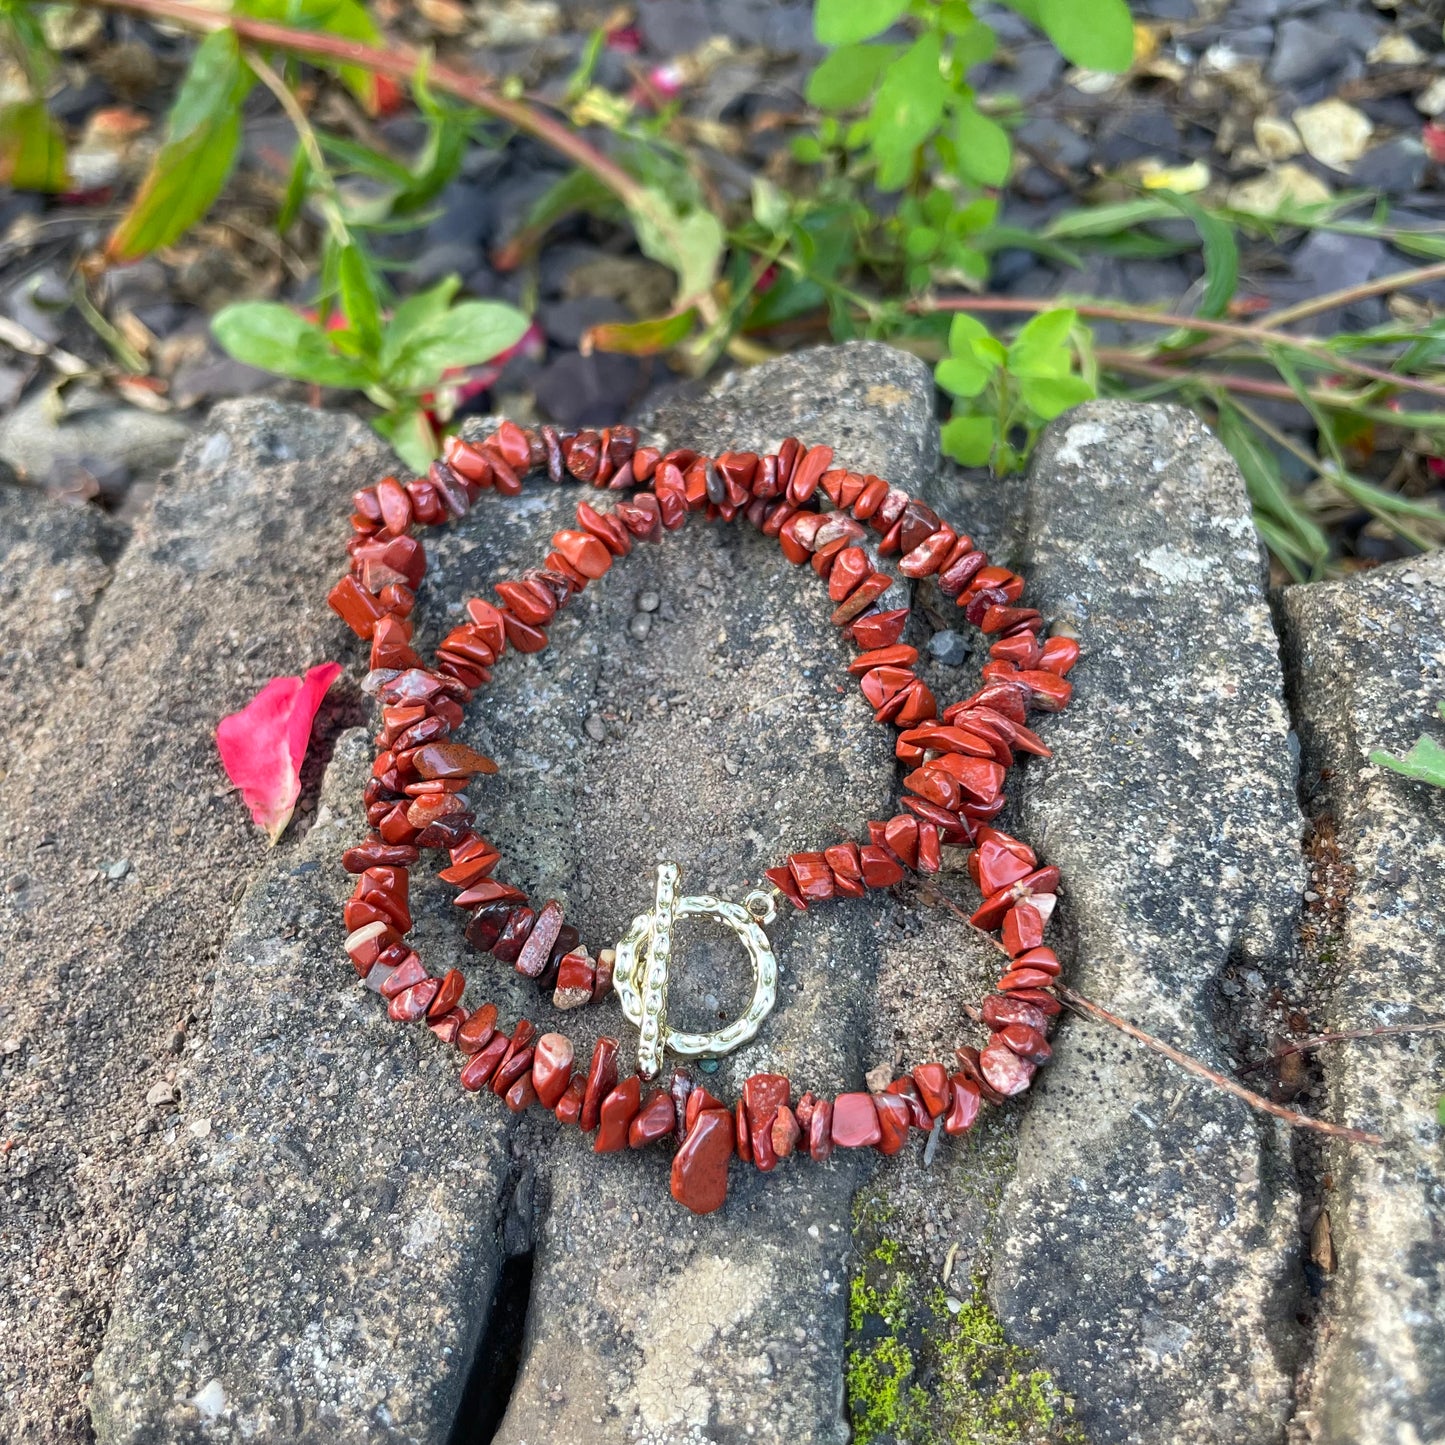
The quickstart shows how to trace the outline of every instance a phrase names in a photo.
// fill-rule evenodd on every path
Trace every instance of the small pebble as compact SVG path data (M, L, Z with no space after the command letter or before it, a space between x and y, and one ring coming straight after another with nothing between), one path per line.
M931 656L942 665L957 667L964 663L970 653L970 644L959 632L952 630L941 630L931 636L928 643L928 649Z
M175 1093L174 1086L166 1081L160 1081L150 1087L146 1095L146 1101L147 1105L154 1108L175 1102Z
M656 591L648 590L641 593L637 599L637 607L641 612L650 613L657 611L660 605L660 596Z
M586 719L584 727L588 737L597 742L604 741L606 734L605 723L600 715L592 712Z
M648 636L652 625L652 617L649 613L639 612L630 619L628 629L631 636L638 640L643 640Z

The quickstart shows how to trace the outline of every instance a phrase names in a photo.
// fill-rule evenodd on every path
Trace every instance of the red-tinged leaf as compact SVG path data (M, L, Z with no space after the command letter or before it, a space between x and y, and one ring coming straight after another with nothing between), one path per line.
M604 323L589 328L582 336L579 349L583 355L589 355L594 351L635 355L653 355L670 350L683 342L691 332L697 317L696 307L689 307L679 312L631 323Z
M1430 159L1437 164L1445 163L1445 123L1437 122L1428 122L1422 129L1422 142Z
M256 824L267 832L274 845L290 820L300 789L300 768L307 750L313 721L325 694L342 670L338 663L327 663L311 668L304 677L274 677L243 709L222 719L216 728L216 740L226 774L239 788Z
M170 111L167 139L157 154L137 195L106 244L106 257L112 261L131 261L173 242L205 214L222 189L234 163L241 136L241 105L254 80L243 64L234 32L218 30L202 42Z
M23 101L0 107L0 182L21 190L64 192L68 181L65 142L63 134L40 101Z

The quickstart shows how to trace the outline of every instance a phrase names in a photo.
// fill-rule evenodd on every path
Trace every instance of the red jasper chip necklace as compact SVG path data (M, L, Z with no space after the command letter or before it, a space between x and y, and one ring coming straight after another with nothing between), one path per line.
M390 477L355 494L349 570L329 594L330 605L372 649L365 687L382 705L377 757L364 796L370 836L341 859L358 883L345 907L346 949L359 976L386 1000L394 1021L424 1024L462 1055L461 1086L498 1095L514 1113L536 1105L594 1135L598 1154L674 1140L671 1194L700 1214L723 1205L732 1155L766 1172L796 1154L824 1161L836 1147L899 1152L913 1128L957 1136L971 1129L982 1105L1022 1093L1051 1054L1046 1034L1060 1006L1051 989L1061 965L1043 939L1060 877L1024 843L990 826L1004 806L1003 783L1017 753L1050 754L1026 723L1029 710L1058 711L1069 702L1076 641L1044 636L1041 613L1020 603L1024 583L896 485L833 466L832 448L785 440L775 454L658 452L628 426L574 433L505 423L478 445L452 438L426 477L403 484ZM819 577L833 606L832 621L861 651L849 667L879 721L897 727L896 756L909 767L899 814L867 825L869 839L791 855L739 904L677 894L677 866L659 867L655 903L615 948L589 953L555 899L537 905L495 875L502 855L478 830L467 786L497 765L451 737L504 651L540 652L555 613L633 548L682 527L690 513L751 523ZM998 937L1011 962L981 1007L988 1045L955 1049L954 1063L924 1062L878 1091L798 1095L783 1074L754 1074L731 1109L680 1066L662 1080L663 1053L711 1060L753 1037L773 1003L776 967L764 930L781 898L797 908L900 884L907 871L938 872L942 845L969 846L968 870L984 897L971 922ZM543 563L466 602L467 621L444 637L430 665L413 649L411 615L427 559L413 529L463 517L488 489L515 496L528 473L544 468L554 484L574 480L614 494L610 512L579 501L576 528L557 531ZM614 991L639 1031L637 1071L619 1078L619 1040L600 1037L584 1068L569 1038L520 1019L508 1034L493 1003L468 1006L463 972L432 976L409 945L408 872L427 848L448 853L441 879L457 888L469 942L535 981L561 1011L600 1001ZM862 544L870 529L906 578L930 577L993 642L978 692L943 709L913 668L918 652L900 641L908 612L880 605L893 579L873 566ZM708 914L731 926L754 964L755 998L744 1016L716 1034L687 1034L666 1025L666 988L673 922L690 914Z

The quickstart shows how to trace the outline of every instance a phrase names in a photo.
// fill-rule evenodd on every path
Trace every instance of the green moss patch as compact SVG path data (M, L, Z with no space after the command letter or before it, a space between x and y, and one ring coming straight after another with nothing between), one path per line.
M851 1282L846 1386L856 1445L1087 1445L1082 1431L1072 1418L1072 1405L1025 1348L1011 1344L987 1301L982 1275L954 1276L947 1292L886 1231L886 1213L874 1200L859 1207L855 1233L864 1249L861 1266Z

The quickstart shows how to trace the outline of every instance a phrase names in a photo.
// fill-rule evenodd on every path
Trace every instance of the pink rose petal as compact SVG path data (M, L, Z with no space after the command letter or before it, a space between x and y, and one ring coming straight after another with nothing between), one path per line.
M227 776L238 786L256 824L266 830L273 844L278 840L290 820L300 789L300 768L306 752L315 715L327 691L342 669L336 662L312 667L303 678L278 676L267 683L243 709L222 719L216 729L217 744Z

